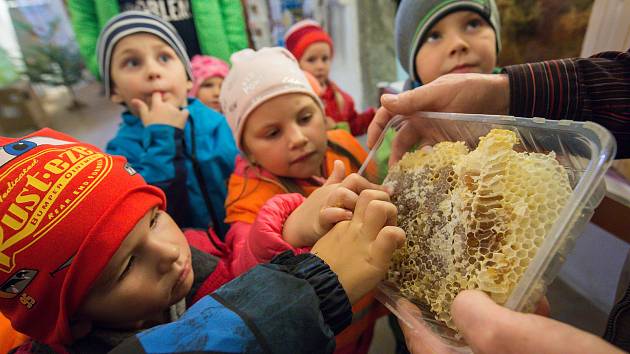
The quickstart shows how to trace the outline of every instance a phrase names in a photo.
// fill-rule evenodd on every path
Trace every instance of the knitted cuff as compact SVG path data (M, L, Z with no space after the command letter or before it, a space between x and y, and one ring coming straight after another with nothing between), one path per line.
M306 280L313 288L320 301L320 308L325 322L336 335L352 323L352 308L348 298L335 273L321 259L310 253L296 256L290 251L286 251L275 257L270 263L282 266L286 272L300 279Z

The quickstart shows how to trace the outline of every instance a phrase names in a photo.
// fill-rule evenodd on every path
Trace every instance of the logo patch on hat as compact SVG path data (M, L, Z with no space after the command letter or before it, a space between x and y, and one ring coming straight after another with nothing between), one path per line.
M0 284L0 298L13 298L22 292L30 282L34 279L38 272L37 270L29 269L20 269L10 278L2 284Z
M34 137L6 145L0 151L0 158L3 165L19 157L18 161L0 173L0 202L6 202L8 206L0 211L0 271L8 273L16 266L16 255L32 246L51 229L65 218L100 182L111 170L113 161L111 156L78 145L65 147L53 146L57 145L74 144L55 139L40 137ZM40 148L26 156L20 156L36 147Z

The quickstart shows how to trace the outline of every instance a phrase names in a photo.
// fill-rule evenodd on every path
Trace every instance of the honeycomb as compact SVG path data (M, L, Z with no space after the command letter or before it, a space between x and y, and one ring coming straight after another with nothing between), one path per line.
M464 289L478 289L484 291L497 303L504 304L524 272L567 201L572 191L566 170L559 164L553 152L549 154L518 152L512 148L519 142L514 131L495 129L479 139L478 147L471 152L463 142L444 142L406 154L390 171L384 183L393 187L392 201L398 208L398 225L405 230L407 237L405 246L396 252L387 277L398 286L404 296L429 308L437 320L455 329L450 313L450 306L456 295Z

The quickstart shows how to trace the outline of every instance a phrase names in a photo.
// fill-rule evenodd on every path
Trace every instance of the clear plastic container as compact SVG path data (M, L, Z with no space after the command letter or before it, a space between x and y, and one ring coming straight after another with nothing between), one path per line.
M547 286L556 276L567 254L573 246L575 239L581 232L593 214L594 210L604 197L606 190L603 178L616 153L616 142L610 132L596 123L565 120L547 120L543 118L525 118L504 116L420 112L408 117L398 116L390 121L384 131L393 128L401 132L412 132L415 136L422 137L416 147L446 141L464 141L472 151L477 145L479 138L496 128L515 131L521 143L514 148L520 151L548 153L554 151L560 164L566 168L573 191L567 203L508 299L504 306L517 311L531 312L545 292ZM423 344L431 351L437 353L470 352L466 344L457 338L455 332L434 319L427 309L419 309L403 297L392 283L383 282L379 287L377 298L405 323L423 336ZM358 173L362 173L382 142L384 132Z

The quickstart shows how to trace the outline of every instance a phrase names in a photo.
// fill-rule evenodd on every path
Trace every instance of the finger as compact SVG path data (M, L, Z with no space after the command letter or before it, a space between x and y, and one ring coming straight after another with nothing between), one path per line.
M141 118L147 114L148 114L149 109L146 103L144 101L135 98L131 100L132 107L133 106L140 116Z
M151 96L151 101L149 109L155 111L155 109L161 105L163 101L160 93L156 91L157 92L153 92Z
M373 200L369 202L362 223L361 236L371 239L375 238L380 230L387 226L395 226L397 221L397 208L390 202L382 200Z
M417 131L415 125L411 124L407 124L402 127L397 133L392 143L391 153L389 163L390 167L402 158L402 156L421 140L421 132Z
M345 176L345 166L342 161L338 160L334 161L333 169L330 175L324 184L324 185L328 185L342 182Z
M468 290L459 294L454 301L452 307L453 318L457 327L475 353L496 353L500 352L521 353L567 353L576 352L599 353L615 353L620 352L606 342L595 336L554 320L535 315L515 312L496 304L485 294L479 291Z
M405 233L403 229L393 226L386 226L380 230L370 248L370 254L373 265L381 269L382 269L384 275L389 267L394 251L402 246L405 241Z
M533 312L536 314L545 317L550 317L550 304L546 296L543 296L539 302L535 311Z
M428 103L433 102L434 98L433 92L436 90L426 90L424 86L422 86L412 90L406 91L396 95L383 95L381 98L381 102L384 108L394 114L399 114L406 115L429 109Z
M333 207L342 208L350 211L354 210L359 197L359 195L350 190L346 188L341 187L335 189L328 197L325 207Z
M364 177L359 175L355 173L352 173L342 181L341 186L346 188L358 194L367 189L371 189L383 191L387 191L387 188L381 185L372 183Z
M332 207L324 208L320 211L319 221L320 219L320 225L324 233L328 231L337 223L343 221L351 220L353 213L350 211L342 208Z
M360 192L359 197L356 204L354 212L354 218L363 221L365 218L365 212L367 208L371 201L376 200L380 200L388 202L391 200L387 192L378 190L371 189L367 189Z
M397 114L395 114L382 107L376 111L374 118L368 127L367 136L367 145L369 149L373 148L388 122ZM383 99L381 97L381 102ZM388 96L384 95L382 96Z

